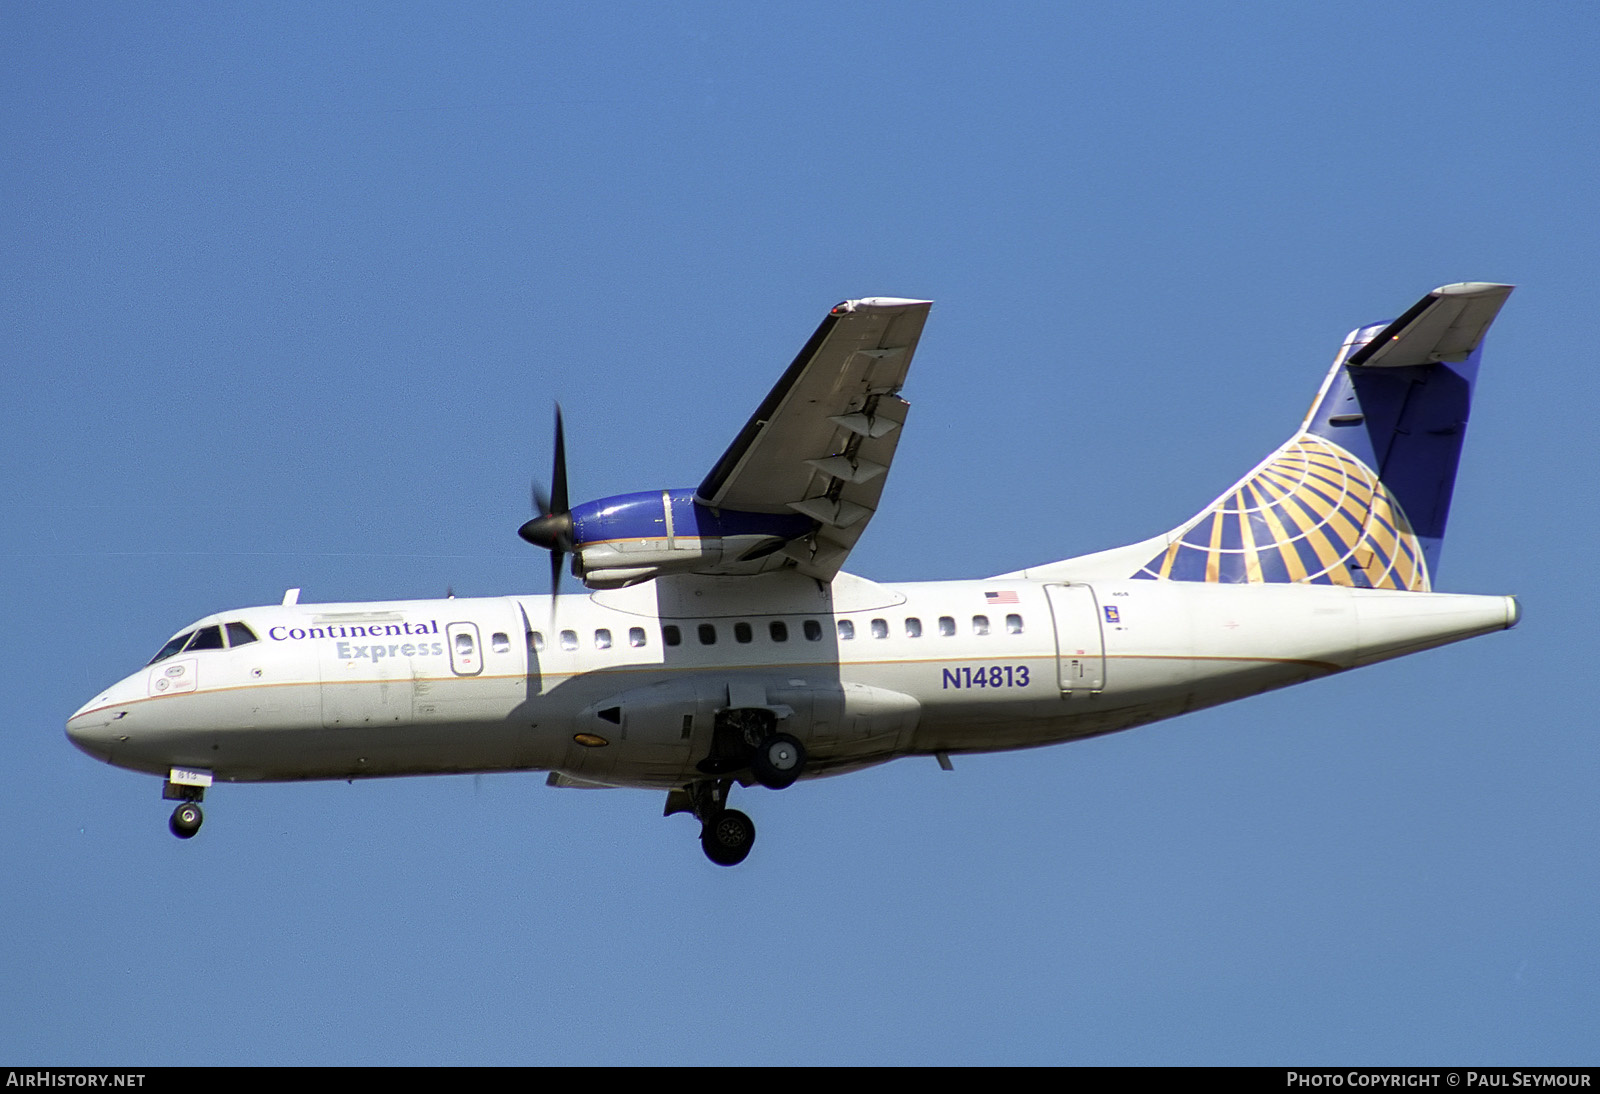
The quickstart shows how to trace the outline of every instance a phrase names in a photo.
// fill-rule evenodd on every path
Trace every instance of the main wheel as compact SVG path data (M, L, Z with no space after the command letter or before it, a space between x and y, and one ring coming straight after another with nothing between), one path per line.
M751 758L751 769L757 780L764 786L771 789L783 789L793 784L802 772L806 761L805 749L798 740L787 734L780 733L769 738L755 750Z
M703 850L710 861L720 866L731 866L742 862L750 852L755 838L754 824L747 815L737 810L724 810L712 816L704 823L701 838Z
M203 812L196 802L182 802L173 812L169 821L169 828L174 835L182 840L192 838L199 830L203 822Z

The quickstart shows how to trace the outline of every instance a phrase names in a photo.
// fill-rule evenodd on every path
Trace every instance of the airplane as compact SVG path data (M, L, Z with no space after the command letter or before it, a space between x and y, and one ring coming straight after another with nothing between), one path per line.
M1170 531L1130 545L975 580L879 584L841 569L878 506L910 405L900 396L931 302L878 296L835 305L698 487L649 490L569 506L564 427L557 407L551 494L534 491L535 515L518 534L550 552L551 594L363 603L302 603L291 588L280 604L225 611L195 621L165 643L148 665L97 695L66 722L75 746L110 765L161 776L173 834L189 840L204 821L200 804L212 784L542 770L553 788L652 788L666 793L665 815L692 814L706 858L723 867L744 862L756 838L751 817L729 805L734 787L778 789L911 756L932 756L948 771L951 756L1045 746L1106 734L1515 626L1521 614L1515 598L1433 591L1484 336L1513 286L1461 282L1434 289L1397 319L1348 334L1298 430L1209 505ZM560 595L563 562L587 591Z

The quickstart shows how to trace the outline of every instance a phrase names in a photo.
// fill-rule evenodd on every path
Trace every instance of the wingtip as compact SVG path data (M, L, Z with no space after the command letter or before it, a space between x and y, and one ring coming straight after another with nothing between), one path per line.
M1473 297L1477 296L1508 295L1516 286L1508 284L1483 282L1464 282L1445 285L1432 290L1431 295L1440 297L1451 296L1460 296Z
M932 301L919 299L888 297L867 297L843 301L831 309L833 314L849 313L864 308L872 308L889 309L931 305Z

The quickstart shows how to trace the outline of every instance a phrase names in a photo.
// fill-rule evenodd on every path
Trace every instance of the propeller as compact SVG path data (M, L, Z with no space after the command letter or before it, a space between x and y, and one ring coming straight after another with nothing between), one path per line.
M518 531L519 536L529 543L551 551L551 588L553 601L558 594L564 554L574 552L573 523L569 507L564 432L561 408L557 403L555 414L555 443L551 493L548 497L541 491L537 482L532 485L532 503L537 516L523 524Z

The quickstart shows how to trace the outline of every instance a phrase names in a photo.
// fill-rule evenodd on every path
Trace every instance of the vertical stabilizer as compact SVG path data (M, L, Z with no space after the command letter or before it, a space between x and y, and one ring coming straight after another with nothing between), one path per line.
M1483 337L1513 287L1486 283L1461 283L1436 288L1398 319L1357 329L1346 339L1300 431L1212 505L1165 537L1166 545L1132 576L1145 579L1237 583L1310 583L1422 591L1432 588L1469 413Z

